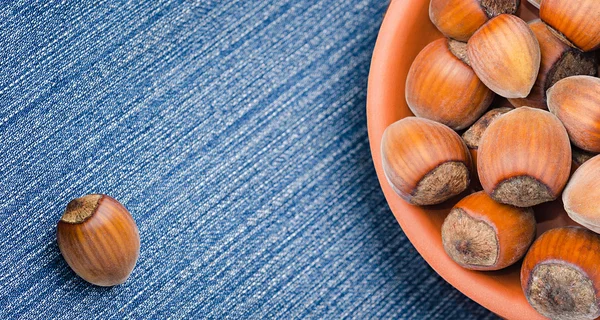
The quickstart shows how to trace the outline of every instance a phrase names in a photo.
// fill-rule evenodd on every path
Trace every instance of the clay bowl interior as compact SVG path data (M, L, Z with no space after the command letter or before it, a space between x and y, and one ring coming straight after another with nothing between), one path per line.
M388 125L404 117L412 115L406 104L404 93L406 76L413 60L423 47L432 41L442 36L429 20L428 11L429 0L393 0L388 9L379 33L372 60L368 86L367 111L368 128L371 150L378 177L389 206L403 230L418 251L437 273L459 290L472 299L493 312L507 319L545 319L529 306L521 289L519 280L520 262L506 269L493 272L479 272L462 269L447 256L442 246L441 237L441 226L450 209L462 197L459 196L441 205L424 208L409 205L393 192L383 174L380 153L381 136ZM546 230L563 225L576 225L568 217L559 201L534 207L538 224L537 232L538 236ZM537 9L522 0L519 14L526 22L537 18Z

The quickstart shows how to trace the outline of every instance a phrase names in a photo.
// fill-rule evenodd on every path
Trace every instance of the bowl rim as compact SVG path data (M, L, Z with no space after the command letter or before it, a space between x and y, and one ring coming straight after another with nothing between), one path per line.
M513 291L498 284L499 280L494 273L473 271L464 269L453 262L446 254L441 245L434 244L428 235L432 228L427 226L427 213L421 208L409 205L394 193L383 173L380 152L381 137L385 128L389 123L382 114L381 110L390 103L386 97L390 95L387 80L394 69L388 67L395 59L401 60L402 56L397 49L409 44L409 39L410 28L401 28L400 25L415 25L419 17L417 10L422 10L419 6L429 2L429 0L412 1L406 0L392 0L384 17L374 49L369 74L367 90L367 123L371 154L380 185L390 208L405 234L422 257L441 277L465 295L489 310L504 318L513 319L545 319L532 308L527 302L524 295L516 296Z

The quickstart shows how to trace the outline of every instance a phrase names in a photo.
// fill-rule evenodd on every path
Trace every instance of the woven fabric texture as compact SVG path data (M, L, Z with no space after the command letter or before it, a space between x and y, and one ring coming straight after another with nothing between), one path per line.
M381 192L370 157L365 116L366 87L371 54L388 2L373 0L345 0L203 1L5 1L0 8L0 319L180 318L368 319L486 319L495 317L439 278L418 255L394 219ZM69 200L90 193L106 193L123 202L137 221L141 236L141 256L127 283L110 288L92 286L73 274L60 254L56 242L56 224Z

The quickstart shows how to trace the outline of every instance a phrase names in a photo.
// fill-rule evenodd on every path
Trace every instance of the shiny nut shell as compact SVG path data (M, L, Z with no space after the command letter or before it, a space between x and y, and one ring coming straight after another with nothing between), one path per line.
M408 106L415 115L442 123L456 130L466 128L479 118L492 102L494 95L479 79L470 67L451 52L450 42L460 46L458 42L442 38L431 43L422 50L412 64L407 77L405 94Z
M554 0L543 0L541 2L539 15L542 20L563 34L576 46L584 51L591 51L600 48L600 1L596 0L580 0L576 1Z
M506 98L525 98L530 92L537 77L540 65L540 49L537 39L526 23L518 17L506 14L502 14L490 20L477 31L468 41L468 55L472 68L484 84L494 92Z
M536 223L532 208L520 208L499 203L490 198L485 192L481 191L470 195L464 198L455 205L445 220L442 226L442 239L445 250L452 259L463 267L473 270L498 270L513 264L524 256L535 237Z
M591 53L584 53L579 50L572 47L559 38L559 35L549 27L541 20L537 19L528 23L536 37L540 46L541 58L540 69L534 85L529 95L525 98L508 99L516 107L526 106L543 109L548 109L546 102L546 91L553 85L560 80L567 77L577 75L596 75L598 66L596 57Z
M564 125L569 135L571 142L576 146L584 150L592 152L600 152L600 79L595 77L585 76L573 76L559 81L548 90L548 104L550 111L558 117Z
M59 248L68 265L83 279L93 284L101 286L111 286L123 283L129 276L135 266L140 250L140 241L138 229L132 217L125 207L112 197L105 195L87 195L70 202L57 227L57 239Z
M570 218L589 229L600 234L600 156L595 156L581 165L572 176L564 190L562 196L564 207Z
M597 290L600 286L600 242L600 236L590 231L580 227L562 227L547 231L536 240L528 251L521 268L521 285L528 301L540 314L552 319L593 319L600 316L600 310Z
M384 132L381 146L382 162L385 175L394 191L405 200L413 204L428 205L440 203L465 190L470 182L469 173L471 169L471 162L469 153L466 146L458 134L446 126L430 120L413 117L408 117L391 124Z
M485 23L489 19L481 6L479 1L469 0L430 0L429 15L434 25L446 36L461 41L467 41L475 31Z
M429 8L429 16L434 25L446 36L461 41L467 41L475 31L491 18L503 13L514 14L519 6L519 0L431 0Z
M485 191L497 201L521 207L526 207L553 200L558 196L564 187L569 177L571 164L571 148L567 133L560 121L553 115L547 111L526 107L516 109L505 114L493 122L486 130L480 142L478 153L478 162L477 166L480 181Z

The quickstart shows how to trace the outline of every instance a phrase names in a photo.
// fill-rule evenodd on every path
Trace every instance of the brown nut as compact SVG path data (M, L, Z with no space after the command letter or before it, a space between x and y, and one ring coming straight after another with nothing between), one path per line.
M499 95L508 98L523 98L528 96L536 80L540 65L540 49L537 39L526 23L518 17L506 14L502 14L490 20L474 33L468 42L467 51L471 66L477 75L486 86Z
M547 91L549 110L561 120L565 127L569 135L571 142L576 146L587 151L594 152L600 152L600 78L585 76L573 76L559 81Z
M477 29L490 19L501 14L514 14L518 9L520 2L519 0L431 0L429 10L429 16L434 25L446 36L461 41L466 42Z
M473 270L498 270L511 265L523 257L534 239L536 231L536 223L532 208L520 208L498 203L489 197L485 192L481 191L465 197L454 206L442 225L442 240L445 251L455 262L465 268Z
M466 146L456 132L444 125L430 120L413 117L407 117L392 124L383 133L381 148L384 173L395 192L405 200L412 204L421 205L430 205L440 203L462 192L468 187L470 180L471 160Z
M408 106L415 115L442 123L453 129L458 130L465 128L474 122L490 105L494 97L494 93L483 84L468 65L459 58L466 60L466 44L456 41L443 38L432 42L421 51L412 64L407 76L405 96Z
M526 106L543 109L547 109L546 98L546 91L558 81L564 78L576 75L588 75L593 76L597 75L598 66L596 56L592 53L585 53L568 45L565 41L560 39L560 35L549 27L542 20L537 19L529 22L529 26L535 35L540 46L541 56L541 60L540 69L534 85L529 95L525 98L520 98L508 99L516 107Z
M571 164L571 149L567 133L560 121L552 114L543 110L526 107L522 107L509 112L492 122L481 139L478 151L478 172L481 184L486 192L494 199L499 202L521 207L529 207L544 202L556 199L564 187L569 177Z
M571 219L596 233L600 233L600 156L595 156L581 165L572 176L564 190L562 197L565 210Z
M139 255L140 247L140 241L138 229L134 220L125 207L112 197L105 195L93 194L72 200L68 205L57 227L57 239L59 248L64 258L73 271L85 280L99 286L114 286L125 282L134 268Z
M579 0L576 2L561 0L542 0L540 6L540 10L539 14L541 19L568 38L577 47L584 51L591 51L600 48L600 1L596 0Z
M598 266L600 262L600 236L581 227L562 227L547 231L533 243L523 262L521 270L521 286L530 305L542 315L551 319L563 320L584 319L593 319L600 316L600 308L597 288L600 288L600 270Z

